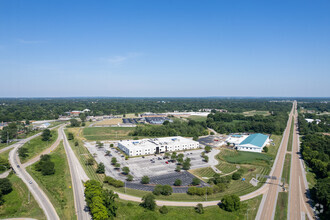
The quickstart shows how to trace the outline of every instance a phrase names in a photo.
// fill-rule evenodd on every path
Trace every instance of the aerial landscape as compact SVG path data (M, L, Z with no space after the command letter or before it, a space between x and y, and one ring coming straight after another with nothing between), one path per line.
M82 1L0 0L0 219L46 220L104 220L119 219L154 220L220 219L295 220L330 219L330 1L292 1L158 0L122 1L116 0Z

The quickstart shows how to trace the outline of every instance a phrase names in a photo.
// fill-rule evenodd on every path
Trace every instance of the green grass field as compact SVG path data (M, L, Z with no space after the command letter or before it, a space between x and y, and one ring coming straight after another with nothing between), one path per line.
M294 117L292 117L292 121L291 125L289 138L288 140L287 151L292 151L293 134L294 126Z
M46 219L46 217L36 201L35 201L34 197L30 194L30 203L28 200L28 189L26 186L16 175L13 174L8 177L13 185L13 191L3 197L5 202L0 208L0 219L7 218L16 218L23 217L27 218L27 217L41 220Z
M129 136L130 132L134 130L134 127L88 127L83 129L83 135L86 139L91 141L104 140L113 140L128 139L132 139L135 137Z
M207 120L207 116L203 116L193 115L191 116L189 116L188 119L191 119L198 122L206 121Z
M273 146L272 144L268 146L268 152L265 154L271 157L273 158L271 159L275 159L280 145L282 140L282 135L271 135L270 139L272 139L274 144L276 145Z
M291 159L291 154L286 153L288 154L285 155L285 159L282 173L282 178L285 178L286 185L287 184L291 183L290 182L290 175Z
M266 116L270 115L270 112L268 111L261 111L253 110L251 111L243 112L244 117L245 116L249 116L260 115Z
M206 167L204 168L200 168L188 171L191 173L194 175L195 175L201 178L202 180L203 178L201 177L205 177L209 178L213 177L216 172L214 172L214 170L210 167ZM204 180L207 181L207 180L208 179Z
M154 220L173 220L171 219L180 220L185 220L190 219L194 220L207 219L222 219L226 220L245 219L251 220L255 219L262 196L257 197L250 200L244 201L243 200L241 209L235 212L229 212L225 211L218 206L204 207L204 214L199 214L195 212L194 207L167 207L169 211L167 214L161 214L159 211L159 207L157 207L155 211L150 211L145 209L141 207L136 203L124 201L122 200L118 201L117 219L123 220L126 219L138 220L143 219Z
M9 163L8 157L9 159L9 152L13 149L9 149L9 150L2 152L0 155L1 160L6 161ZM6 170L5 168L1 166L0 169L0 174L6 171Z
M74 201L73 193L72 188L70 171L65 152L62 141L57 148L51 154L51 159L55 164L55 174L51 175L44 176L39 172L34 170L35 164L28 167L27 170L33 178L43 190L47 195L50 200L54 206L61 220L62 219L76 219Z
M275 215L274 219L276 220L280 220L287 219L288 200L288 192L279 192L276 207Z
M40 136L37 137L24 144L23 147L26 147L28 150L28 156L24 158L20 157L21 163L24 163L30 159L34 157L40 153L44 150L51 146L56 140L58 136L58 134L57 130L52 130L51 132L52 136L50 140L48 141L42 141L42 137Z
M253 164L258 165L265 164L270 164L270 162L272 159L271 157L265 154L261 153L247 152L231 150L227 149L223 149L222 152L219 157L220 159L224 160L229 163L240 164Z

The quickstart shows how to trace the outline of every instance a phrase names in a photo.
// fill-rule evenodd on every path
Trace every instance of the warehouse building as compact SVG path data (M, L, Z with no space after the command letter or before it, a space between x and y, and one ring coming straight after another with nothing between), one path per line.
M257 152L261 153L264 147L268 144L269 144L269 138L268 136L263 134L258 133L256 134L252 134L250 135L246 138L239 144L236 147L236 149L242 151Z
M171 151L179 151L184 150L195 149L199 148L199 143L190 139L178 136L173 137L155 138L150 139L133 140L122 141L118 142L118 148L125 152L129 156L147 155L152 154L156 154L163 153Z

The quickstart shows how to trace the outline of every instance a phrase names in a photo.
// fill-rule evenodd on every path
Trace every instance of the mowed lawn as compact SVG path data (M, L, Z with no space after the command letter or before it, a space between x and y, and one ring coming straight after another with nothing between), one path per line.
M188 171L194 175L199 177L205 181L207 181L207 179L202 178L205 177L210 178L214 176L214 174L216 174L212 168L211 167L207 167L205 168L201 168L190 170Z
M275 215L274 219L277 220L287 219L288 200L288 192L279 192L276 207Z
M86 139L91 141L104 140L115 140L128 139L132 139L133 137L128 134L133 131L135 127L89 127L83 129L83 135Z
M30 196L30 202L29 200L28 189L26 185L22 181L22 180L12 173L9 177L8 177L13 186L13 191L8 194L3 196L5 202L0 208L0 219L7 218L17 218L21 217L39 219L46 219L46 218L42 210L37 203L31 193Z
M290 176L291 160L291 154L286 153L288 154L285 155L285 159L282 173L282 178L285 178L285 183L288 184L289 184L290 180Z
M44 191L54 206L61 220L62 219L76 219L75 211L74 200L71 181L71 177L69 168L64 148L62 141L57 148L51 154L51 161L55 163L55 174L43 176L41 172L35 171L35 167L36 163L26 169Z
M27 148L28 150L28 156L24 158L20 157L21 163L24 163L30 159L36 156L44 150L50 147L56 140L58 136L58 134L57 130L52 130L51 132L52 136L50 140L48 141L42 141L42 137L40 136L37 137L24 144L23 147Z
M188 119L191 119L198 122L202 122L207 120L207 116L204 116L192 115L193 116L189 116Z
M229 163L240 164L259 164L265 162L267 163L265 164L269 164L272 159L271 157L265 154L261 153L248 152L232 150L228 149L223 149L222 152L224 153L220 154L220 159L222 159Z
M157 207L155 211L150 211L143 208L136 203L119 200L118 205L117 215L116 219L120 219L122 220L127 219L138 220L142 219L155 220L189 220L203 220L216 219L231 220L246 219L251 220L255 219L260 202L262 197L258 195L258 197L242 202L242 206L240 210L233 212L229 212L225 211L218 206L204 207L204 214L199 214L195 212L194 207L167 207L169 212L166 214L162 214L158 211L160 207Z

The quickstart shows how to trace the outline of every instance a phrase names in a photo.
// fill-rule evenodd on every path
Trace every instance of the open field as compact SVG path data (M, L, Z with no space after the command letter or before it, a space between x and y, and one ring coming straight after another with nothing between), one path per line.
M0 159L1 161L5 161L9 163L8 157L9 159L9 152L13 149L10 149L6 151L1 153L0 155ZM2 166L0 166L0 174L6 171L6 169Z
M95 122L94 126L101 125L113 125L122 124L123 122L124 121L120 118L114 118L112 119L106 119L101 121Z
M62 219L76 219L73 194L71 181L71 177L69 168L65 152L62 141L57 148L51 154L51 161L55 163L55 174L51 175L43 176L41 172L35 171L35 167L36 163L33 165L28 167L27 170L33 178L43 190L47 195L50 200L54 206L61 220Z
M232 172L236 170L236 168L237 170L236 165L228 163L224 161L220 161L219 159L219 163L220 164L216 165L216 168L222 172L222 174L227 174Z
M206 121L207 117L208 116L200 116L196 115L192 115L187 118L190 119L194 120L198 122Z
M290 133L287 146L287 151L292 151L293 136L294 122L294 120L292 116L292 121L290 131Z
M249 111L243 112L244 117L245 116L249 116L260 115L266 116L270 115L270 112L268 111L261 111L251 110L253 111Z
M270 139L272 139L274 144L275 144L274 147L271 143L268 147L267 145L268 149L268 152L266 153L265 154L273 158L274 159L275 159L278 151L278 149L281 143L282 139L282 135L271 135Z
M276 206L275 216L274 219L277 220L287 219L288 201L288 192L279 192L278 194L278 198Z
M188 171L194 175L199 177L203 179L203 177L205 177L209 178L213 177L216 172L214 172L214 171L211 167L207 167L205 168L201 168L190 170Z
M58 134L57 130L52 130L51 132L52 136L49 141L42 141L42 137L40 136L37 137L24 144L23 147L26 147L28 150L28 156L24 158L20 157L21 162L24 163L30 159L34 157L40 153L44 150L52 145L56 140L58 136Z
M254 220L257 213L258 207L261 201L261 196L242 202L242 206L240 210L235 212L229 212L225 211L217 206L205 207L204 210L204 214L200 214L196 213L193 207L167 207L169 211L167 214L160 214L158 206L155 211L150 211L143 208L138 205L138 203L129 202L120 200L118 203L117 219L122 219L120 220L129 219L137 220L144 219L153 220L151 219L170 220L175 219L182 220L193 219L191 220L208 219L229 219L227 220L243 219Z
M228 149L223 149L219 155L219 159L224 160L229 163L240 164L253 164L257 165L264 164L270 164L270 162L272 158L269 156L265 154L261 153L248 152L232 150Z
M291 154L288 154L288 152L285 156L284 165L283 167L282 178L286 178L285 179L286 184L289 184L290 182L290 176L291 160Z
M89 127L83 129L83 135L86 139L91 141L102 140L115 140L128 139L132 139L135 137L129 136L130 132L134 130L134 127Z
M23 217L28 218L26 217L37 219L46 219L46 218L42 210L37 203L32 195L30 193L30 201L28 200L29 196L29 191L25 184L16 175L12 174L8 177L13 185L13 191L3 197L5 201L4 205L0 206L0 219L6 218Z

